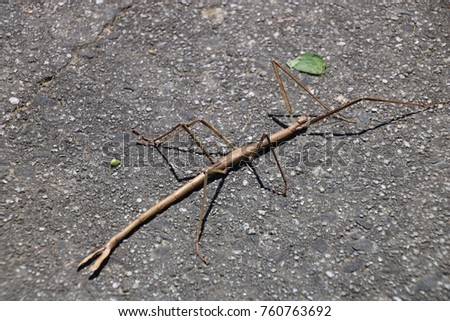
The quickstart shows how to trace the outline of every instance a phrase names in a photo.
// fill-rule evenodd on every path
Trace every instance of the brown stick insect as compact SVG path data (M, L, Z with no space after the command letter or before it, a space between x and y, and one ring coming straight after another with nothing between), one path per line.
M273 156L284 183L284 187L281 191L273 190L278 194L285 195L287 191L287 180L275 151L275 147L281 143L295 137L298 133L306 131L309 127L351 106L363 101L378 102L389 104L420 107L430 107L439 104L448 104L450 100L444 102L424 104L406 102L379 98L365 97L357 98L334 109L327 106L315 95L288 69L276 60L272 60L272 65L286 108L291 116L294 115L280 75L280 70L288 76L326 111L318 116L311 118L305 115L295 118L289 126L271 135L265 134L258 141L239 148L235 146L210 123L202 119L197 119L189 123L180 123L164 134L155 138L149 138L134 128L133 132L140 137L139 144L159 146L181 131L185 130L212 164L203 169L197 176L140 215L126 227L114 236L102 247L84 258L78 265L78 270L94 261L89 271L94 272L98 270L116 247L135 230L156 215L164 211L177 202L197 190L203 188L203 193L200 212L195 237L195 253L206 265L209 261L202 255L200 247L200 239L206 212L207 190L208 183L215 177L227 174L230 169L238 167L253 160L264 153L271 152ZM197 124L203 124L232 149L230 153L216 161L211 156L192 130L192 127ZM350 121L340 116L334 115L342 120Z

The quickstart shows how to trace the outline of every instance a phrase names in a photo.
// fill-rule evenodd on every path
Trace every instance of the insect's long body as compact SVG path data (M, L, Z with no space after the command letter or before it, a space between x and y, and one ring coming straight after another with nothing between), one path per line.
M125 228L110 239L106 245L84 259L80 264L80 267L97 256L100 256L90 268L91 272L97 270L101 265L104 260L117 245L133 231L139 227L151 218L165 210L194 191L204 186L205 178L208 179L220 173L224 174L231 168L239 165L246 161L250 161L265 150L269 149L290 138L297 132L306 127L308 118L306 116L302 116L297 119L289 126L269 136L270 138L259 142L255 142L234 150L211 165L202 170L197 176L168 196L140 215Z
M439 103L420 104L368 97L358 98L334 109L325 105L301 83L299 79L277 61L273 60L272 65L287 109L292 116L292 110L279 73L279 69L285 72L302 89L328 111L310 120L305 115L296 119L287 127L270 135L263 135L260 141L237 148L216 129L205 120L197 119L188 124L179 124L166 133L154 139L145 137L136 130L132 131L141 136L144 144L157 146L171 138L180 130L185 130L208 158L212 164L206 167L194 178L140 215L126 227L114 236L101 248L83 259L79 265L79 269L94 259L96 259L89 271L97 271L114 248L124 239L148 220L190 194L194 191L203 187L203 196L196 236L196 254L207 264L207 260L200 253L199 242L206 210L205 210L207 186L211 178L217 175L227 174L230 168L238 167L244 162L250 162L258 156L268 150L271 150L284 182L284 191L276 193L285 195L287 188L287 181L274 150L277 145L291 138L297 133L322 120L347 108L359 102L369 101L420 107L428 107ZM200 123L207 127L233 149L230 153L215 162L191 129L196 123ZM346 121L345 118L336 115L336 117ZM450 101L446 101L441 103L446 105Z
M212 169L225 170L228 168L236 166L245 161L250 161L263 151L277 146L282 142L287 140L293 136L297 132L306 127L308 118L305 115L298 118L287 127L269 136L269 139L262 140L258 142L251 143L243 147L234 150L222 158L211 166L209 167Z

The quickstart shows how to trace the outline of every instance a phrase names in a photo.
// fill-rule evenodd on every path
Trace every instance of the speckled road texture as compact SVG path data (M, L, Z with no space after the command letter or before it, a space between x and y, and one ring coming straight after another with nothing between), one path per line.
M371 4L362 0L332 4L327 1L272 1L264 5L246 1L25 1L0 1L1 21L1 176L2 187L0 291L1 300L450 300L449 259L449 105L426 109L363 103L342 114L359 120L353 125L333 118L321 123L277 149L290 185L287 198L270 193L269 188L282 183L273 161L267 155L258 160L253 171L246 166L229 174L225 179L212 182L209 189L209 211L202 239L203 254L212 262L206 267L194 254L194 238L202 193L197 191L145 225L118 247L97 278L90 279L87 269L77 272L77 263L149 207L185 182L176 180L195 175L206 163L184 134L159 151L135 147L130 130L136 127L154 137L182 121L205 118L238 145L259 139L262 133L275 132L290 119L268 114L286 114L270 63L272 57L284 62L308 50L327 58L328 66L324 77L298 76L326 102L334 107L347 99L370 96L418 102L449 99L449 10L447 1L421 1L417 4ZM284 77L296 114L318 114L320 108ZM201 128L197 132L214 156L226 151L225 146ZM108 162L115 156L122 159L122 166L112 169Z

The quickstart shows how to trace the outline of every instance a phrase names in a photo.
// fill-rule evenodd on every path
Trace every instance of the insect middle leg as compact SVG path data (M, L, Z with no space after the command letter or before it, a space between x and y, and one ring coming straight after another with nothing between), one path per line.
M137 134L142 138L143 142L139 141L136 143L147 145L154 145L158 146L169 140L182 131L186 131L196 144L201 150L203 154L207 157L211 164L215 162L213 158L206 148L201 142L191 128L198 123L202 124L210 130L220 139L228 146L232 149L236 149L236 146L229 141L224 135L211 124L207 121L203 119L196 119L188 123L180 123L175 126L171 129L165 133L155 138L150 138L146 136L142 133L136 129L133 129L133 133Z
M229 168L223 169L219 169L212 167L204 169L203 192L202 201L201 206L200 213L197 225L195 240L195 250L196 254L205 264L209 263L207 259L202 255L200 247L200 239L202 232L205 218L206 214L206 205L208 189L207 190L209 177L212 174L220 174L224 175L228 173ZM285 196L287 192L287 180L284 172L282 168L277 155L270 139L270 136L264 133L256 146L255 150L257 153L262 152L265 148L269 148L275 160L277 166L281 174L284 184L283 190L279 191L272 188L272 192ZM255 154L247 156L247 161L250 162L260 154Z
M281 174L284 184L283 190L281 191L276 190L272 187L272 192L273 192L280 195L286 196L286 194L288 189L287 184L287 180L284 172L282 168L276 153L275 150L274 146L272 146L272 143L268 134L263 134L257 146L257 150L261 150L262 146L264 143L264 141L267 141L267 145L271 152L274 158L276 164ZM254 157L250 157L250 162L253 158Z
M201 252L200 243L200 239L203 229L203 227L206 215L206 205L208 189L208 182L210 174L220 174L225 175L228 173L228 169L224 169L224 170L212 168L208 168L204 170L203 193L201 207L197 225L196 233L195 238L195 253L205 264L209 264L209 261L205 258Z

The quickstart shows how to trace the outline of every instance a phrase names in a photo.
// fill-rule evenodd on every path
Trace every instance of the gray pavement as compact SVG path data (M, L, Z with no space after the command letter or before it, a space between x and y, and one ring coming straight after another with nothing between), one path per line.
M273 57L284 63L304 51L317 52L329 61L324 77L299 76L330 106L363 95L418 102L449 100L449 10L447 1L422 1L416 4L372 4L368 1L346 1L336 5L325 1L271 1L266 4L249 1L68 1L0 1L1 21L1 142L2 210L0 224L0 300L450 300L449 257L449 104L429 109L363 103L342 114L359 120L355 125L330 118L277 149L290 185L287 197L276 196L267 189L282 182L274 163L266 154L254 166L257 176L247 167L232 171L225 179L212 182L209 189L210 208L202 238L203 254L212 262L207 267L194 255L194 238L202 192L195 192L146 224L116 249L107 264L95 278L90 278L87 269L77 272L77 263L149 207L184 183L175 178L193 176L205 163L184 134L161 150L169 159L169 165L154 148L136 148L130 130L136 127L152 136L162 133L178 123L204 117L225 135L240 145L280 129L279 122L287 123L289 118L267 116L285 113L270 63ZM296 114L317 114L320 109L286 79ZM225 148L206 131L199 128L199 135L215 156ZM120 168L110 168L109 162L113 156L123 159Z

